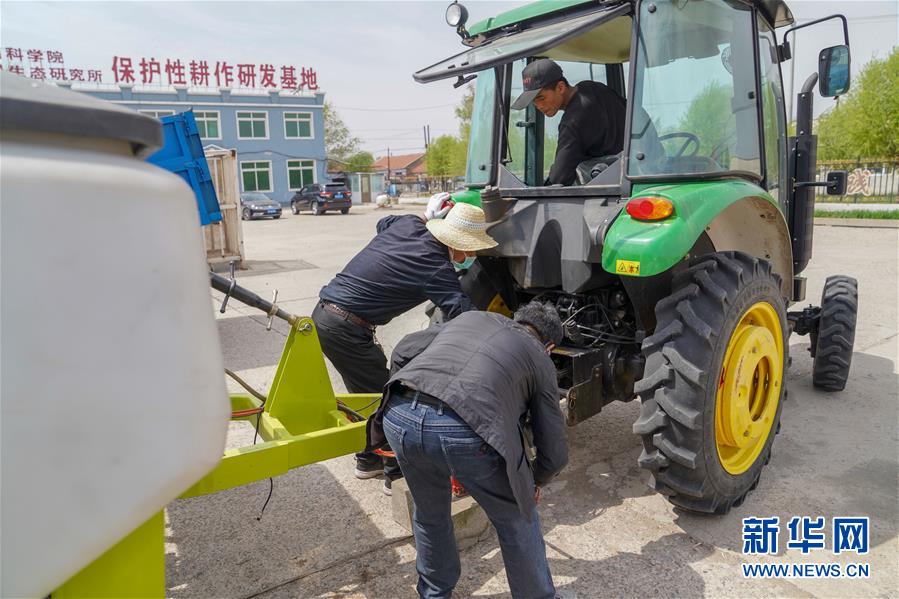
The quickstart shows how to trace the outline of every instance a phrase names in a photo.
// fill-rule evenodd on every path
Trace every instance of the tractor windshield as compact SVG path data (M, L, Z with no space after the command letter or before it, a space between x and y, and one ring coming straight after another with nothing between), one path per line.
M753 38L753 14L749 5L733 0L698 0L690 2L655 0L640 4L628 165L628 176L702 175L731 172L760 178L759 128Z

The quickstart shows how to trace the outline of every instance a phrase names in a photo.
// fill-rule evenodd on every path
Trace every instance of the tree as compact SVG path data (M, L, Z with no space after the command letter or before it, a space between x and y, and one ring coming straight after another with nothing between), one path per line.
M465 146L462 141L450 135L442 135L434 140L429 147L426 155L427 171L430 177L444 179L464 174L464 159L459 164L460 147Z
M364 151L360 151L350 156L341 170L345 170L349 172L369 172L375 160L373 155L371 153Z
M736 120L732 110L733 87L712 81L696 95L674 131L688 132L697 136L700 143L698 155L709 156L725 167L730 164L730 148L736 138ZM679 147L686 141L684 137L678 137L669 142Z
M464 175L466 170L466 164L471 127L475 92L474 86L468 86L459 104L454 110L455 115L459 120L459 136L443 135L432 141L426 155L427 170L430 177L441 179Z
M475 87L470 85L466 87L465 93L459 104L454 110L456 116L459 120L459 143L455 146L451 160L452 166L452 171L461 175L465 174L468 149L471 131L471 124L475 92Z
M818 158L824 160L867 158L891 158L899 156L899 48L895 48L887 58L872 60L864 66L853 82L850 92L832 109L819 118L816 132L819 138Z
M459 104L454 110L456 116L459 120L459 132L460 138L467 144L470 136L475 90L474 86L470 85L466 87L465 94Z
M323 109L325 146L329 170L343 170L350 157L359 151L360 140L352 135L349 129L342 120L337 112L329 102L325 101Z

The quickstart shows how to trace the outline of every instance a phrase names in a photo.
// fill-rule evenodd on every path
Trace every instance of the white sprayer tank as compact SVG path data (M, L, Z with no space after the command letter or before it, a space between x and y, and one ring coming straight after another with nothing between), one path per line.
M180 178L141 160L163 142L160 124L152 118L84 95L3 73L0 80L0 369L2 492L0 496L2 574L0 597L45 596L170 502L215 465L222 455L229 412L220 347L211 304L201 229L193 193Z

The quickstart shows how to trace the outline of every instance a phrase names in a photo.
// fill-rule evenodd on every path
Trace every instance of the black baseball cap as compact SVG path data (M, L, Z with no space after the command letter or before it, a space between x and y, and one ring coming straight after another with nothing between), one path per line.
M527 65L522 72L523 93L512 103L511 108L515 110L519 110L523 109L529 105L539 93L541 89L547 86L552 85L564 77L561 67L551 59L544 58L535 61Z

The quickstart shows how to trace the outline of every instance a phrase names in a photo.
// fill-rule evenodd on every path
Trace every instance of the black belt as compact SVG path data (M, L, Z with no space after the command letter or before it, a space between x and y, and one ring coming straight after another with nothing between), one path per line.
M343 318L347 321L370 331L375 331L376 327L365 320L340 307L333 303L322 300L320 302L323 309L339 316Z
M393 397L411 402L416 400L420 403L434 407L439 407L443 406L448 407L442 400L431 395L421 392L399 383L395 385L391 395Z

